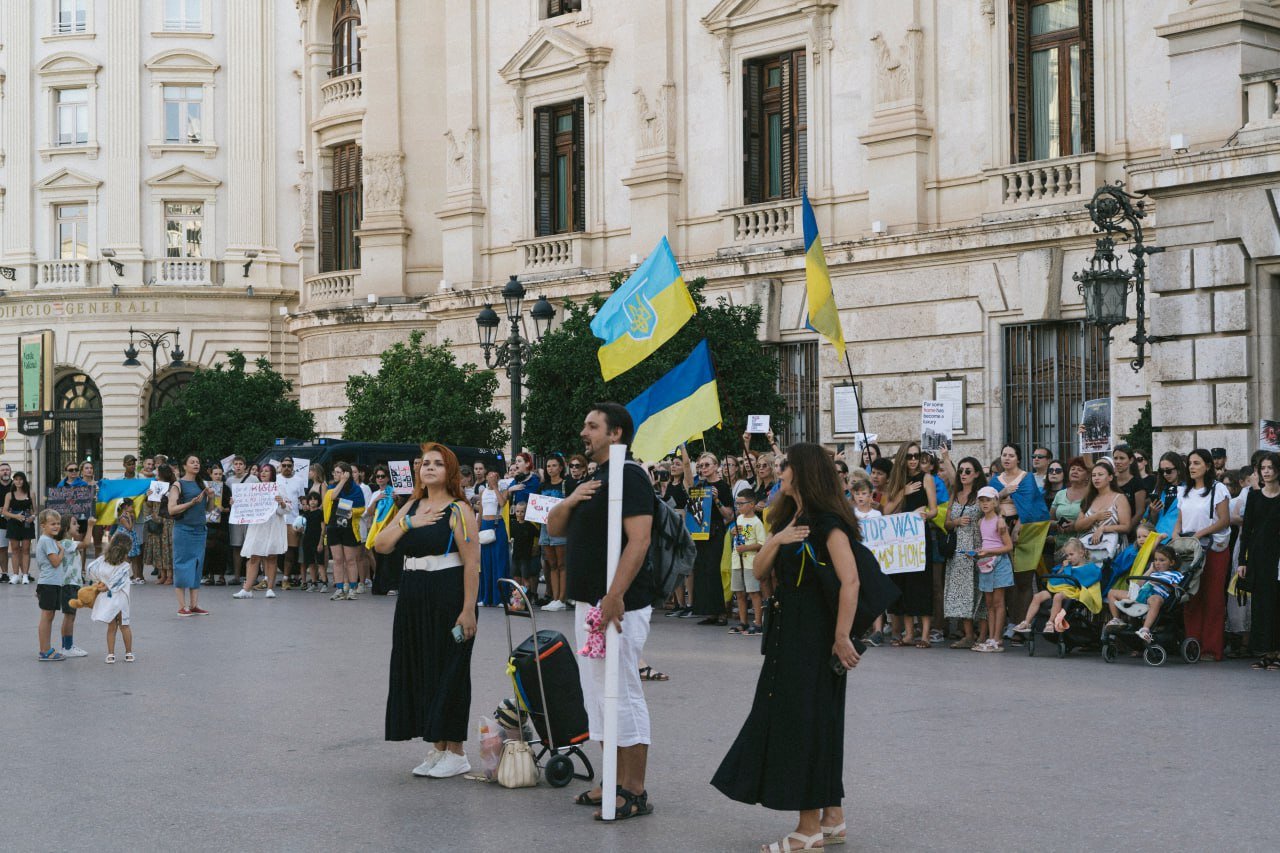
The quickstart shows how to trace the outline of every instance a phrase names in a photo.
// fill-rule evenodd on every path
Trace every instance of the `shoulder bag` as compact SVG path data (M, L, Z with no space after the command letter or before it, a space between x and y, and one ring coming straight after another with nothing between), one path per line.
M531 747L524 739L522 728L518 739L507 741L503 746L498 766L497 779L500 785L506 788L517 788L536 787L538 779L538 770Z

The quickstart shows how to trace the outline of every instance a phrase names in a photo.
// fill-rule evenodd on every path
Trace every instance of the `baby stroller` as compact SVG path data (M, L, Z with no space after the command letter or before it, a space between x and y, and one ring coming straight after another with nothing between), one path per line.
M1042 632L1048 623L1052 603L1051 599L1044 602L1032 622L1032 630L1024 643L1028 656L1035 656L1038 642L1049 644L1056 649L1058 657L1064 657L1071 651L1081 648L1097 649L1099 643L1098 639L1101 623L1098 615L1094 614L1080 600L1068 599L1064 602L1063 610L1067 624L1066 630L1047 635ZM1055 582L1071 584L1078 588L1080 584L1070 577L1054 577Z
M507 666L514 685L516 708L529 714L538 737L530 742L536 747L535 762L550 785L557 788L565 786L574 778L590 781L595 778L593 767L579 745L589 740L589 727L573 647L561 633L549 630L537 631L532 602L522 585L513 580L501 579L497 582L504 588L503 605L510 655ZM511 620L512 616L530 619L532 635L518 646L513 643ZM572 758L578 758L586 773L576 773Z
M1196 663L1201 657L1200 639L1186 635L1183 613L1186 602L1198 592L1205 556L1201 543L1193 538L1185 537L1172 540L1170 544L1178 556L1183 576L1182 582L1176 585L1160 579L1145 576L1132 578L1133 583L1149 583L1167 592L1167 597L1151 630L1154 641L1148 645L1136 633L1147 611L1145 603L1120 608L1128 624L1124 627L1109 629L1103 637L1101 653L1104 661L1114 664L1122 650L1142 652L1145 662L1152 666L1161 666L1174 651L1178 652L1186 663Z

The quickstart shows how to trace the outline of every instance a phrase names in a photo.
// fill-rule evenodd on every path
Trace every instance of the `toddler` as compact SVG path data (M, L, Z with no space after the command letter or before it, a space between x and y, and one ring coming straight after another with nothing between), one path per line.
M109 528L107 537L112 538L118 534L126 535L130 538L131 544L127 557L131 567L131 583L138 584L145 584L141 553L142 549L142 537L135 518L132 499L121 499L117 507L116 523Z
M1121 608L1133 604L1146 605L1147 609L1143 619L1143 625L1135 634L1147 644L1155 642L1151 629L1157 619L1163 605L1169 596L1169 589L1163 584L1154 584L1144 581L1131 599L1125 591L1113 590L1108 594L1108 604L1112 618L1104 627L1104 632L1126 627L1127 623L1121 615ZM1180 584L1184 577L1178 556L1171 546L1158 544L1153 554L1145 576L1174 585Z
M1032 629L1032 622L1044 602L1052 597L1052 604L1050 617L1044 629L1045 635L1054 635L1059 629L1063 605L1066 597L1062 592L1054 593L1042 589L1033 596L1023 621L1013 629L1016 633L1029 634ZM1071 576L1072 570L1087 565L1088 555L1084 546L1079 538L1071 538L1063 545L1062 552L1063 561L1060 568L1060 574Z
M98 592L91 614L92 621L107 623L107 652L105 664L116 663L115 644L117 631L123 635L126 662L132 662L136 659L132 649L132 635L130 614L131 566L128 555L135 545L133 538L125 532L118 532L111 537L104 555L93 562L87 570L88 580L92 581Z

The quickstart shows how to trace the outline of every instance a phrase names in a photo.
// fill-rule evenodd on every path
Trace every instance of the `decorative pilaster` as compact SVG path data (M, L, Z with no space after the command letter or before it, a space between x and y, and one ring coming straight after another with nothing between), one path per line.
M22 213L3 217L5 260L19 262L36 260L31 217L27 215L30 205L33 148L37 143L33 125L34 105L32 101L32 44L35 38L32 30L35 5L27 0L3 0L1 28L4 40L3 61L8 82L5 87L3 146L5 153L6 184L15 197L8 206ZM18 273L20 279L7 287L26 287L34 282L34 277L23 280L22 276L35 276L32 268Z
M131 281L141 281L143 273L140 158L141 144L141 63L136 61L113 62L109 73L105 74L105 108L102 112L108 174L112 176L105 193L106 222L104 247L114 249L119 260L126 265L125 278ZM133 0L109 0L106 14L100 19L105 23L108 54L113 57L140 57L140 4Z
M263 7L272 5L252 0L226 0L227 52L227 115L228 199L229 203L227 257L232 260L242 259L246 251L261 251L265 248L264 208L267 192L268 160L274 157L274 151L267 148L267 114L264 108L264 94L268 87L269 74L273 73L271 33L264 32Z

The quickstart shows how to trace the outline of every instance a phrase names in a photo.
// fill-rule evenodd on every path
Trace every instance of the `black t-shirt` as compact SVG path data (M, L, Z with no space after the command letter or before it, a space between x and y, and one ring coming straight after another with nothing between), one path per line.
M606 593L609 464L600 466L593 478L603 483L590 499L574 508L569 518L565 556L568 596L575 600L595 605ZM647 473L639 465L627 464L624 468L622 512L624 519L644 515L648 524L654 512L655 495ZM642 609L653 604L653 586L651 568L647 559L624 595L624 606L627 611ZM622 546L625 551L627 540L624 528Z
M669 483L666 488L665 493L665 499L671 506L674 510L684 510L688 502L688 493L683 484L675 483Z
M538 538L540 530L536 524L526 521L518 521L513 518L511 522L511 533L513 553L513 558L528 559L533 556L533 547Z
M1117 491L1125 495L1128 500L1130 506L1131 518L1137 511L1136 497L1140 492L1145 495L1149 492L1149 487L1145 479L1140 477L1134 476L1124 485L1117 484Z

